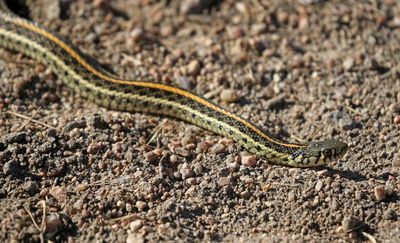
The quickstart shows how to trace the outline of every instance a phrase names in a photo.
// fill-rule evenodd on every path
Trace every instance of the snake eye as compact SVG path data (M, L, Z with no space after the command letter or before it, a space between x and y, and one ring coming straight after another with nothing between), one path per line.
M326 149L322 150L323 154L327 157L330 157L332 155L332 151L329 149Z

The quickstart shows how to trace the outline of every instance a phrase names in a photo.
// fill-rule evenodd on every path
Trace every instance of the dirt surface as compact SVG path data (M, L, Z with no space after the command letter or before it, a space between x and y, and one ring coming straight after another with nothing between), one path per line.
M197 241L327 241L400 242L400 10L400 5L396 0L374 1L320 1L316 0L280 1L196 1L108 0L51 1L28 1L31 18L66 37L119 76L130 79L151 80L175 85L196 92L241 115L284 140L303 142L333 137L349 143L350 149L343 159L315 169L298 169L273 165L249 155L237 144L228 139L180 121L143 114L133 114L108 110L90 103L74 94L49 70L37 62L20 54L0 49L0 242L27 240L132 242L168 240Z

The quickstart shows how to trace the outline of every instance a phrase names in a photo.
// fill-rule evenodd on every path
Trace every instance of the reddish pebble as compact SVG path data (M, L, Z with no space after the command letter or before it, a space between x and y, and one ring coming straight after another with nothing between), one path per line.
M145 155L145 159L149 162L152 163L157 161L159 156L153 151L149 151L151 152L147 152Z
M393 120L395 124L400 124L400 115L396 115L394 118L394 120Z
M378 186L374 188L374 192L375 198L378 200L376 201L381 201L385 199L386 195L385 187L383 186Z
M197 146L200 150L204 152L208 150L211 146L211 144L205 141L203 141L199 143L198 142Z
M257 162L257 157L253 155L247 155L242 157L241 162L243 165L251 167L255 167Z

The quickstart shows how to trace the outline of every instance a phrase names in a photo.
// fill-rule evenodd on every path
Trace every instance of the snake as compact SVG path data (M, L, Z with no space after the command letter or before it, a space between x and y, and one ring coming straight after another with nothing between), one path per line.
M312 167L322 165L341 159L348 150L348 145L344 142L332 138L300 144L287 142L277 138L263 130L247 119L233 113L212 101L187 90L163 83L138 80L128 80L118 77L104 68L93 58L85 54L69 40L31 20L19 16L10 10L5 0L0 0L0 47L23 54L38 61L49 68L69 87L80 96L89 101L112 110L143 113L169 117L187 122L220 135L230 138L242 146L251 153L269 163L292 167Z

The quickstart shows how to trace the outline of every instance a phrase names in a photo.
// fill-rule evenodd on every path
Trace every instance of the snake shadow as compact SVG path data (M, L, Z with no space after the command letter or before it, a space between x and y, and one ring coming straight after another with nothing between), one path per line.
M348 170L342 170L336 169L326 166L321 166L321 168L327 169L330 175L338 175L343 178L357 182L367 180L367 176L363 175L356 171ZM316 170L318 170L317 168Z

